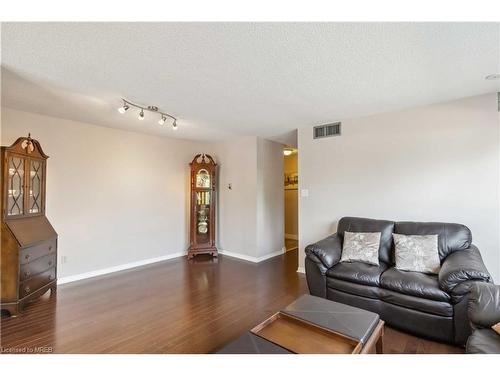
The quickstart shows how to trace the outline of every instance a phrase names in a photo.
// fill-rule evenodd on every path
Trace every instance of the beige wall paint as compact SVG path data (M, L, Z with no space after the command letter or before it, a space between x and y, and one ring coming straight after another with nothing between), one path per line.
M283 162L283 145L278 143L259 138L257 140L257 174L258 178L257 195L257 256L261 257L273 252L280 251L284 245L284 217Z
M283 185L282 181L283 171L282 145L278 143L256 137L236 137L228 141L214 143L207 146L219 162L218 238L218 245L221 250L243 255L253 260L258 260L281 251L284 244L284 220ZM227 188L230 183L233 189Z
M312 139L310 128L300 129L298 137L300 156L299 160L300 188L309 190L309 196L300 198L299 240L301 248L299 266L303 267L304 261L303 250L305 246L335 232L337 223L341 217L350 215L395 220L438 221L463 223L472 230L474 243L479 247L488 268L497 282L500 278L499 234L499 120L496 94L489 94L420 108L342 121L342 136L316 140Z
M1 145L9 145L20 136L25 136L29 133L41 142L45 152L49 155L47 170L47 215L59 235L59 255L67 256L67 263L58 265L59 277L71 276L137 261L185 252L188 246L189 163L195 153L204 151L203 144L156 137L8 109L2 108L1 119L2 136Z
M252 257L256 256L257 240L257 209L257 170L256 166L257 154L257 137L236 137L230 141L208 144L206 149L214 155L218 164L219 181L218 200L218 219L217 242L220 249ZM227 187L230 183L232 188Z
M295 190L285 190L284 194L285 196L285 236L298 237L298 190L294 189ZM291 173L298 173L298 154L295 152L290 155L284 157L284 171L286 174Z
M9 145L16 139L29 133L40 141L49 156L47 179L47 214L59 235L59 278L68 277L150 259L181 254L189 247L189 163L196 153L211 153L219 164L219 173L217 241L219 248L251 260L257 260L281 251L283 244L283 197L282 182L283 170L282 145L255 137L237 137L224 143L193 142L150 136L4 108L2 108L1 145ZM67 262L61 263L61 256L66 256Z

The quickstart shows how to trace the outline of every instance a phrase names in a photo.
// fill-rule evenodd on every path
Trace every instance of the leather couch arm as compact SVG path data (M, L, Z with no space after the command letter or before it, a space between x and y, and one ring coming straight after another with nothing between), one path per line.
M479 282L473 285L470 291L468 302L468 314L469 318L474 325L481 327L489 328L500 321L500 286L489 283Z
M339 262L341 256L342 248L342 240L340 236L336 233L313 244L308 245L305 249L306 257L317 265L322 275L324 275L328 269L332 267Z
M440 288L451 294L454 288L460 284L467 281L477 281L492 282L491 276L485 266L479 251L476 246L472 245L467 249L456 251L447 256L442 264L438 277Z

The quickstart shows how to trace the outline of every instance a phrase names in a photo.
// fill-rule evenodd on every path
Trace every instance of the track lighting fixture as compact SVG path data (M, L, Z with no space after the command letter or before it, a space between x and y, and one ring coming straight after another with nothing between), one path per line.
M144 106L136 104L122 98L123 105L117 109L119 113L124 114L132 107L140 111L138 117L139 120L144 120L145 116L145 111L147 111L159 114L161 116L158 122L160 125L164 125L168 117L173 120L172 127L173 131L178 129L177 120L175 117L165 112L159 111L158 107L154 106Z

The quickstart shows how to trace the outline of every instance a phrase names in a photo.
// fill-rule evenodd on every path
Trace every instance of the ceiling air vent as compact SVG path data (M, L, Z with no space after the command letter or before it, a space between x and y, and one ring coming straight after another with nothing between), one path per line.
M313 139L329 137L333 136L337 136L341 134L341 122L337 122L335 123L328 124L324 125L316 126L313 128Z

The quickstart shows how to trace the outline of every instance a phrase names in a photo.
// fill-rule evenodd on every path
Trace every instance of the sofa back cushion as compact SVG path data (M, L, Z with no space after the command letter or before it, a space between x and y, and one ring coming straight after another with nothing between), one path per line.
M427 235L438 234L438 248L440 260L441 262L450 254L455 251L466 249L470 247L472 240L471 232L468 227L460 224L431 222L395 222L394 233L408 235Z
M385 263L391 263L392 234L394 230L394 222L390 221L353 217L344 217L339 220L337 231L338 235L343 239L345 231L350 232L381 232L379 255L379 260Z

